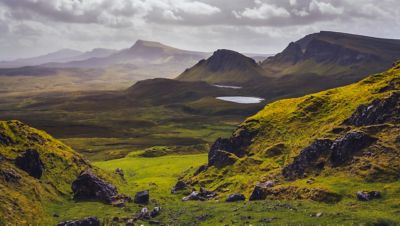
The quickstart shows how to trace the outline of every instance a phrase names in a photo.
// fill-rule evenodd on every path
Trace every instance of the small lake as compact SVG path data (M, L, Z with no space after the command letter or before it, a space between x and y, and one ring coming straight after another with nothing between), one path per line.
M237 103L242 104L253 104L262 102L264 100L263 98L255 97L237 96L227 96L223 97L217 97L216 99L225 101Z
M242 87L241 86L237 86L223 85L214 84L215 87L222 88L237 89L242 89Z

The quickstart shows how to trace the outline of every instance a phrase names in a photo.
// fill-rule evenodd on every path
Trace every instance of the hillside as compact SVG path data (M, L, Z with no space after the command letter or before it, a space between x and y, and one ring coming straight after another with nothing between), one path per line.
M26 224L51 224L50 215L47 210L47 205L51 202L55 203L64 201L70 199L71 189L71 184L83 169L92 168L89 162L69 147L42 131L30 127L18 121L0 121L0 203L0 224L13 224L17 225ZM93 168L94 172L98 172L97 168ZM101 176L107 176L101 172Z
M193 185L197 184L222 193L243 192L248 199L251 193L253 198L286 200L297 199L310 199L315 201L341 203L345 205L354 202L356 192L364 189L378 191L383 194L382 201L375 204L389 206L399 201L398 190L398 173L400 169L399 119L400 105L400 62L395 67L385 72L373 75L357 83L350 85L313 94L298 98L281 100L269 104L262 110L242 123L230 138L217 140L211 148L208 157L208 169L196 176L186 176L187 182ZM399 210L394 207L375 214L389 215ZM255 185L264 182L271 183L268 185ZM262 196L253 196L257 192Z
M192 67L186 70L176 78L179 80L184 81L204 81L210 83L215 83L235 85L240 85L250 81L254 82L263 79L263 69L252 59L234 51L222 49L214 52L212 56L205 60L202 60Z

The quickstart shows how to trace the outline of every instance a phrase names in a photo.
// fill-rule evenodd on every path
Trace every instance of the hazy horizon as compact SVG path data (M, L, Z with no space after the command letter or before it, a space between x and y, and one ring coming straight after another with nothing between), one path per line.
M256 0L252 1L234 0L228 4L221 0L199 0L195 1L181 0L119 0L115 1L95 0L78 1L62 0L47 1L43 0L0 0L0 49L0 60L9 60L41 55L67 48L86 51L96 48L124 49L132 45L139 39L155 41L181 49L209 52L224 48L246 53L270 54L279 52L290 42L309 34L325 30L350 33L376 37L398 39L400 32L396 27L400 26L399 5L393 0L386 0L377 2L370 0L341 0L337 1L319 0Z

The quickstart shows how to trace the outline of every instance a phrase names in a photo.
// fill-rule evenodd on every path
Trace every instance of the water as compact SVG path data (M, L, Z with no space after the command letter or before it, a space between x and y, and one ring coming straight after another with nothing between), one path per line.
M225 101L237 103L242 104L253 104L262 102L264 100L263 98L255 97L237 96L227 96L223 97L217 97L216 99Z
M234 86L224 85L220 85L214 84L215 87L222 88L237 89L242 89L242 87L240 86Z

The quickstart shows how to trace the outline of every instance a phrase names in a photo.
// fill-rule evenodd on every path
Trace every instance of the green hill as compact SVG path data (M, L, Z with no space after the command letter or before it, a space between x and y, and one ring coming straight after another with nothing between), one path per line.
M400 186L398 182L398 173L400 169L400 123L399 117L400 107L400 62L395 67L385 72L370 76L358 83L297 98L281 100L269 104L262 110L242 123L230 138L218 139L211 148L209 153L208 170L197 175L186 178L189 184L205 186L210 189L223 193L244 192L248 198L258 182L274 181L275 186L265 189L267 199L309 199L326 202L340 202L346 205L355 201L355 193L365 189L383 192L383 199L376 205L388 206L393 205L400 200L398 193ZM385 209L386 213L376 211L380 214L391 214L398 210L398 205Z

